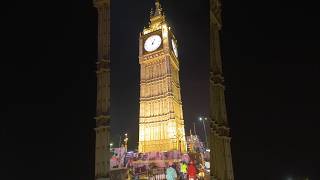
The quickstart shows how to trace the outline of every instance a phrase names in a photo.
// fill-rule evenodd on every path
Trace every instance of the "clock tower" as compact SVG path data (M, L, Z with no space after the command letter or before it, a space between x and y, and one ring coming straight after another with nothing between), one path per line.
M181 98L179 76L179 61L177 41L171 29L167 23L160 4L159 0L157 0L155 4L155 12L151 11L149 26L145 28L140 35L139 44L139 61L141 70L140 85L140 103L139 126L139 152L156 152L176 150L182 152L186 152L186 147L184 123Z

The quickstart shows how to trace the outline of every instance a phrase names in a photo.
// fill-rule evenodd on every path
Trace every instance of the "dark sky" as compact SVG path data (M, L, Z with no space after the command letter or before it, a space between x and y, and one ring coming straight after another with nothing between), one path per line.
M84 180L93 179L94 169L94 126L96 87L95 67L96 55L96 35L97 27L96 12L89 0L28 1L16 0L1 3L1 47L0 60L1 103L0 114L1 124L0 179L16 180L21 179ZM313 3L304 1L273 1L223 1L223 18L222 49L228 114L233 136L232 146L235 176L237 180L284 180L289 176L309 176L311 180L320 179L319 134L320 81L319 11ZM130 148L137 146L139 81L138 46L138 34L148 22L149 11L153 4L153 0L112 0L112 89L112 139L117 144L120 133L128 132L130 136ZM203 0L199 1L183 0L168 0L163 2L168 21L175 33L179 42L182 94L187 133L194 121L200 133L202 126L196 119L199 115L208 115L208 80L209 34L208 2Z

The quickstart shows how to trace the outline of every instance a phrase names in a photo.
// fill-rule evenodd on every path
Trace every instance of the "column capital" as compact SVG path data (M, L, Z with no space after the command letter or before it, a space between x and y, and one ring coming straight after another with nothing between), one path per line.
M104 7L109 5L110 4L110 0L93 0L94 8L95 6L98 10L100 7Z
M210 71L210 82L211 82L215 85L219 85L223 87L224 87L224 78L222 74L218 73L216 74L212 71Z
M102 70L109 71L110 71L111 65L111 61L109 60L101 59L99 60L98 60L96 64L97 66L97 73L100 73L104 71Z
M96 127L106 126L110 126L110 124L111 116L107 115L101 115L96 117L95 116L96 123Z

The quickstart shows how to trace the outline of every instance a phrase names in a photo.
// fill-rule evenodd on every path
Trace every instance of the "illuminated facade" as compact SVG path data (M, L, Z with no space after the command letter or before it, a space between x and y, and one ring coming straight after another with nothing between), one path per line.
M165 151L178 150L186 153L186 146L184 124L179 77L179 61L176 40L174 35L170 28L167 24L159 2L158 0L156 2L156 8L154 12L151 11L149 27L145 28L140 35L139 44L139 61L141 69L140 90L140 104L139 127L139 152L146 152Z

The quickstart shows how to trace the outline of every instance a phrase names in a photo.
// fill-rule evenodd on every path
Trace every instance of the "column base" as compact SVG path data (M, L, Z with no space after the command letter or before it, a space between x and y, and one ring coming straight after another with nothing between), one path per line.
M216 180L218 179L213 176L211 176L210 180Z

